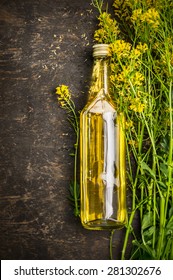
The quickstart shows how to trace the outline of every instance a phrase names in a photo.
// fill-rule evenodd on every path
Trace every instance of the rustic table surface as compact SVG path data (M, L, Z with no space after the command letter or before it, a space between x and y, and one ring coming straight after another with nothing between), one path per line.
M0 49L1 56L0 61L0 80L1 84L0 101L0 186L0 219L1 223L0 234L0 253L1 259L109 259L109 241L110 231L89 231L82 228L79 219L74 216L72 208L68 199L69 193L69 184L73 177L73 158L69 156L73 149L75 135L67 120L65 112L59 107L54 92L56 87L60 84L65 84L69 86L72 93L72 97L75 102L77 110L81 110L85 104L92 68L92 58L91 54L93 41L93 33L97 26L97 10L92 6L90 0L40 0L1 0L0 5L1 42ZM122 239L122 231L118 231L114 236L114 255L119 259Z

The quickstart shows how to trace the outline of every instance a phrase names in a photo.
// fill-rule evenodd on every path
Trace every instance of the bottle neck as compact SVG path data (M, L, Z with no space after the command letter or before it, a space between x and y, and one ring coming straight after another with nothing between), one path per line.
M97 57L94 59L94 63L92 75L92 81L90 90L90 94L95 96L99 94L100 95L105 95L109 94L109 90L108 67L108 60L107 56L103 57Z

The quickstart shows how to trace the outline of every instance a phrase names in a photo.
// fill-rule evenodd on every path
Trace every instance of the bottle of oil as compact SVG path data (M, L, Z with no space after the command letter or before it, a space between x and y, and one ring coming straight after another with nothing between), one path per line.
M93 48L94 65L93 67L92 80L88 102L84 109L82 111L80 117L80 169L81 176L80 180L81 190L81 221L83 226L88 229L95 230L120 228L124 226L126 222L126 195L125 172L125 150L124 127L124 118L122 114L118 114L115 106L109 94L108 71L109 45L105 44L95 44Z

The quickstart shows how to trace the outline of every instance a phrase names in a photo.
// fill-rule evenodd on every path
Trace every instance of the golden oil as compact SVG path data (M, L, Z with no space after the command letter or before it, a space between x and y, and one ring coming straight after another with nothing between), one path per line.
M81 221L83 226L88 229L95 230L119 228L123 227L126 222L126 197L125 162L124 115L122 114L118 115L116 108L108 92L108 45L104 44L94 45L94 50L93 54L95 59L92 77L92 84L90 88L90 96L87 104L81 113L80 118L80 171L81 177L80 181L81 191Z

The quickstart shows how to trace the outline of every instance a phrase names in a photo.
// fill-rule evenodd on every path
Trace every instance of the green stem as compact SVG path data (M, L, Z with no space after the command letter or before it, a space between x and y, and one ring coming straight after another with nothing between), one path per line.
M78 151L79 135L79 133L77 133L76 138L75 150L74 163L74 192L75 208L75 215L78 216L79 216L79 207L78 203L77 188L77 165Z
M153 223L154 229L152 243L152 249L156 248L155 247L156 237L156 185L154 182L153 191Z
M136 210L136 196L137 198L136 189L137 187L140 169L140 165L142 148L144 133L145 123L146 122L142 121L142 126L139 130L139 125L138 128L138 133L137 137L138 141L138 154L134 146L132 148L135 159L136 157L137 163L137 168L135 176L135 180L133 184L132 191L132 211L130 216L129 221L126 232L124 241L122 253L121 258L122 260L125 259L125 254L127 246L127 244L131 230L131 226L133 221ZM140 204L140 212L142 215L143 211L143 204ZM130 80L130 84L133 91L136 96L136 94L135 89L134 89L132 84ZM141 193L143 199L143 188ZM131 131L130 134L130 138L132 138L131 135ZM129 162L130 162L130 158L128 157ZM136 156L139 155L138 157Z
M172 104L173 103L172 96L172 81L170 82L169 95L169 107L170 127L170 131L169 148L168 165L168 187L166 199L165 208L165 220L166 218L166 217L168 205L169 198L171 189L172 179L173 161L172 156L173 158L173 122L172 109L173 111ZM173 187L171 192L172 198L172 203L173 201Z
M92 0L92 5L97 8L100 14L102 14L102 12L103 0Z
M78 201L77 184L77 173L78 155L79 137L79 123L74 107L75 109L75 106L72 100L69 100L67 103L71 113L73 117L71 123L75 131L76 135L76 143L74 145L75 150L74 155L74 195L75 207L75 211L74 209L75 216L79 216L79 205Z
M113 245L113 237L115 230L113 230L111 231L110 240L109 246L110 250L110 259L113 260L113 249L112 251Z
M159 260L160 260L163 246L164 233L165 221L165 216L164 218L165 212L165 200L163 196L161 196L160 199L160 211L159 228L159 234L157 246L156 253L156 259Z
M137 167L136 175L135 180L135 181L132 188L132 209L129 220L126 231L124 240L122 252L121 257L122 261L123 260L125 259L125 255L128 241L131 230L132 224L134 217L134 216L136 212L136 188L138 180L137 177L138 179L138 174L140 169L138 165Z
M136 212L135 208L134 211L133 209L130 215L129 221L128 223L126 232L124 240L122 252L121 256L121 260L125 260L125 255L128 241L131 230L132 223L134 218L134 216Z
M138 148L138 152L141 156L142 148L143 141L144 135L144 129L145 125L143 120L142 123L142 127L140 131L139 141ZM142 183L141 188L141 194L140 198L141 196L141 201L145 200L144 199L144 186ZM140 218L142 222L143 214L143 202L140 207ZM138 165L139 167L139 164Z

